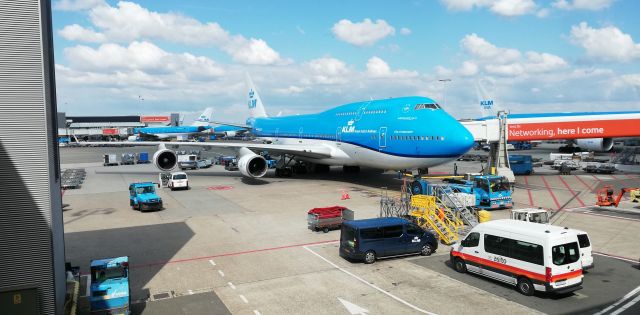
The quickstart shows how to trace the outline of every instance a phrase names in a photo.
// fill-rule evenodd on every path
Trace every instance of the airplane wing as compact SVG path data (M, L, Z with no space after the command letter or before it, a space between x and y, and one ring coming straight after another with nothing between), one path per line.
M158 146L162 145L168 148L183 146L190 146L216 148L229 148L234 149L247 148L258 153L261 151L267 151L273 154L279 153L311 158L327 158L331 157L332 148L320 145L291 145L273 144L242 142L171 142L149 141L124 141L122 142L79 142L78 145L108 145L119 146L123 145L146 146Z
M239 127L240 128L251 129L251 126L245 124L235 123L224 122L216 121L211 121L210 124L213 124L227 126Z

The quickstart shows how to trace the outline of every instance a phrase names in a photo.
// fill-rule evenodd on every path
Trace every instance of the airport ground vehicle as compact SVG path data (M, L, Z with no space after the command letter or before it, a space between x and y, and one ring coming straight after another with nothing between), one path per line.
M587 233L588 232L572 229L577 233L578 241L580 249L581 262L583 270L591 269L594 268L594 262L592 254L592 247L591 242Z
M598 173L611 174L615 172L616 168L614 164L608 163L589 163L584 167L584 171L588 173Z
M638 202L640 198L640 188L622 188L618 194L615 198L613 197L614 193L613 187L611 185L607 185L597 191L597 200L596 205L601 206L611 206L618 207L621 200L625 193L629 192L632 197L631 202Z
M509 159L510 167L514 174L515 175L529 175L533 173L533 169L532 156L530 155L509 155Z
M553 169L560 170L563 164L567 165L571 170L577 170L580 168L580 164L578 161L572 160L554 160L554 162L552 166L550 167Z
M130 206L134 209L139 211L150 210L161 210L163 207L163 203L161 198L157 194L155 188L156 184L149 182L143 182L141 183L134 183L130 184L129 188L130 202Z
M152 162L149 159L149 153L147 152L140 152L138 155L137 163L140 164L147 164Z
M468 179L445 179L444 181L448 182L451 188L456 192L471 194L476 195L476 203L475 207L482 209L487 209L510 208L513 206L512 197L512 193L510 185L508 181L504 176L492 175L477 175L473 176L468 176ZM411 188L413 194L420 194L426 190L427 182L422 180L412 182Z
M123 153L122 155L121 153L121 158L120 165L131 165L135 164L135 154L131 153Z
M118 165L117 156L116 154L105 154L103 157L103 165L106 166L113 166Z
M529 150L533 147L532 146L531 142L527 141L516 141L510 142L512 141L508 142L511 143L514 147L515 150Z
M91 313L108 314L130 314L130 297L129 272L129 260L127 256L121 257L92 260L90 264L91 280L89 301L90 305Z
M350 259L363 260L368 264L374 263L376 259L383 257L396 256L412 254L430 255L436 251L438 244L436 237L430 232L424 230L410 221L401 218L390 217L386 218L381 218L347 221L342 224L339 252L340 256Z
M583 281L582 267L578 239L576 232L567 228L550 225L506 219L491 221L479 224L470 231L464 240L453 245L450 252L450 260L456 271L463 273L468 271L516 286L517 290L524 295L531 296L536 291L554 292L562 294L580 289Z
M197 161L198 160L197 155L193 154L186 154L182 155L178 155L177 159L179 168L182 170L189 169L196 169L198 168Z
M184 189L188 190L189 189L188 178L187 174L183 172L174 172L170 174L170 176L167 185L172 191L176 189Z
M540 208L526 208L522 209L512 209L510 212L510 219L528 222L549 224L550 218L549 213L547 210Z
M332 229L339 229L344 221L350 220L354 219L353 211L344 207L334 206L335 207L318 208L314 208L308 211L307 221L308 223L308 228L313 231L319 231L321 230L325 233Z

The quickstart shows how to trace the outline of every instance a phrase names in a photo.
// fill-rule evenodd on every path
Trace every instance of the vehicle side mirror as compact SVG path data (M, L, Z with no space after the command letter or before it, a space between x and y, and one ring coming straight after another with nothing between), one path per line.
M160 183L157 183L158 188L162 187L161 186Z

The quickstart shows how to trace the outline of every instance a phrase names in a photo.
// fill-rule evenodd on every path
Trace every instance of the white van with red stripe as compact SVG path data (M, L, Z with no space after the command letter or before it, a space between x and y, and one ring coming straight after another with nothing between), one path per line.
M479 224L471 230L464 240L453 245L450 254L451 262L457 272L471 272L514 285L518 291L525 295L533 295L535 291L566 293L581 289L583 274L578 239L576 231L557 226L507 219L491 221Z

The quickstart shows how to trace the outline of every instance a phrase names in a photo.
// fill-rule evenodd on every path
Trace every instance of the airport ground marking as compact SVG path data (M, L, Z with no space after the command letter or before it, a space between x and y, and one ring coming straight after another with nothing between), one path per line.
M580 204L581 206L585 206L584 202L582 201L578 195L568 184L562 177L563 176L558 176L558 177L566 188L572 193L575 198Z
M239 296L242 301L247 304L249 303L248 299L243 295L241 293Z
M356 279L370 287L382 293L403 304L409 307L418 312L425 314L435 315L436 314L422 309L390 293L371 283L343 268L339 266L317 253L307 246L303 246L303 248L326 262L330 265L342 272Z
M590 175L597 181L594 182L596 183L594 183L592 188L595 188L601 181L602 183L602 180L594 175Z
M615 180L620 180L612 174L608 175L610 176Z
M91 296L90 295L91 279L90 275L84 275L82 276L86 278L85 284L86 283L85 293L85 297Z
M215 262L213 260L209 260L209 262L212 266L216 266Z
M636 263L637 261L631 258L621 256L617 255L610 254L597 251L592 251L592 253L597 255L607 257L625 261L627 262Z
M608 215L595 213L590 211L578 211L573 213L596 216L605 217L615 219L630 221L633 221L640 222L640 220L638 219L621 217L617 216Z
M213 255L196 257L181 259L164 261L148 263L147 264L131 265L130 268L143 268L156 266L161 265L181 263L190 262L207 259L223 257L232 256L236 256L254 253L263 252L293 248L314 245L320 245L334 243L338 242L338 240L327 240L325 241L321 241L306 243L288 245L268 248L259 249L236 252L225 253Z
M261 315L261 313L257 310L253 310L254 314L257 315Z
M637 303L640 302L640 295L639 295L631 301L622 306L617 310L614 312L610 314L612 315L617 315L625 311L632 306Z
M524 183L525 181L526 188L528 195L529 203L532 208L534 206L533 201L531 190L529 186L528 180L526 176L524 178Z
M640 292L640 285L633 290L628 293L619 300L613 304L599 312L594 314L595 315L601 315L611 310L621 304L625 301L630 298L637 293Z
M229 287L234 290L236 290L236 287L233 283L229 282L228 283Z
M591 187L584 182L585 181L581 179L580 176L576 175L574 175L585 187L587 190L591 190Z
M218 274L219 273L221 277L224 277L225 275L223 271L222 270L218 270Z
M544 176L541 176L541 180L542 179L544 184L551 196L553 200L557 207L557 211L561 209L561 206L558 201L555 195L549 185Z

